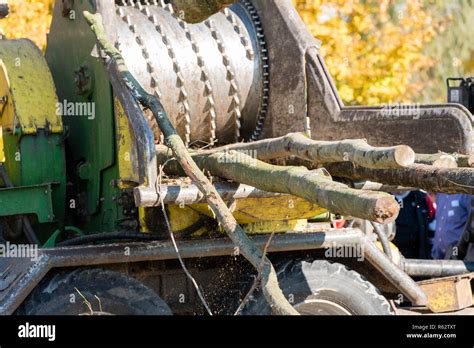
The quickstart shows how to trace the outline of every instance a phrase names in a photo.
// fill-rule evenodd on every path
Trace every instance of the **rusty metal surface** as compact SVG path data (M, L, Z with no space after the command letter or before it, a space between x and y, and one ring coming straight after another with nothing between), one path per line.
M455 311L470 307L473 305L471 284L471 280L474 276L474 273L470 273L463 275L428 280L418 282L418 284L428 297L428 301L427 305L430 310L435 313L439 313Z
M466 262L459 260L429 260L407 259L403 259L401 265L402 269L411 276L416 277L444 277L457 275L474 272L474 262Z

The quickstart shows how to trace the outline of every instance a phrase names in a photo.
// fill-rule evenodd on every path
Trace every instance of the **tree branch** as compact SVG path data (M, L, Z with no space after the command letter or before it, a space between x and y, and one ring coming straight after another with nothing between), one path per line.
M229 145L209 150L200 151L199 153L210 154L217 152L228 151L233 150L250 154L255 154L257 158L264 161L295 156L301 159L310 161L320 164L348 161L369 168L395 168L406 167L414 163L415 157L414 151L409 147L405 145L401 145L392 147L372 147L364 140L320 141L313 140L301 133L290 133L279 138L267 139L249 143L242 143Z
M398 215L400 206L391 195L381 192L363 191L350 188L346 185L333 181L322 169L311 171L304 167L284 166L272 165L256 159L240 152L229 151L227 152L216 152L209 154L192 154L193 159L199 167L208 171L217 176L249 185L268 192L285 193L300 197L327 209L334 213L340 213L382 223L386 223L394 221ZM166 146L157 146L157 160L159 164L167 163L164 169L167 174L181 174L177 161L170 161L169 152Z
M435 154L416 154L415 163L429 165L440 168L457 168L458 164L455 157L445 153L437 153Z
M369 180L390 185L398 185L423 189L430 192L434 192L452 194L457 193L474 194L474 169L468 168L455 168L451 169L441 168L420 164L413 165L407 168L395 169L370 169L356 166L351 163L335 163L327 166L326 169L334 176L356 180Z
M267 300L274 311L279 314L290 315L297 315L298 313L290 304L279 287L276 273L269 259L263 255L262 251L251 241L232 215L225 203L209 180L196 165L187 150L182 140L177 133L158 99L144 90L140 84L129 71L121 54L107 39L100 14L92 14L86 11L84 16L96 37L99 45L110 59L122 78L124 83L128 88L135 99L144 106L151 110L165 138L166 144L172 151L182 168L205 196L209 205L224 230L239 249L242 254L262 275L262 290Z
M463 168L467 168L474 167L474 155L450 154L442 152L434 154L416 154L416 158L415 162L417 163L437 166L440 167L457 168L455 167Z

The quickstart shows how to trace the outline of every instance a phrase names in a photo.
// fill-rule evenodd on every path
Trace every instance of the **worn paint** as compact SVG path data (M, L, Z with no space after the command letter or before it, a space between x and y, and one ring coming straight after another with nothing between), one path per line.
M473 306L471 283L474 273L469 274L435 279L418 282L419 285L426 294L428 298L428 308L432 311L436 313L450 312Z
M139 177L136 152L133 146L133 140L128 119L120 102L114 97L116 133L116 141L118 150L117 157L118 158L119 174L120 178L119 183L119 188L130 188L136 186L139 182Z
M0 161L1 163L5 162L4 144L3 143L3 129L1 125L0 127Z
M61 115L57 113L58 100L51 74L40 50L30 40L23 39L19 40L0 40L0 54L3 63L0 67L0 89L1 97L8 97L6 108L2 117L2 125L6 130L15 131L16 127L20 127L23 134L35 134L38 129L46 129L52 133L61 133L63 129Z

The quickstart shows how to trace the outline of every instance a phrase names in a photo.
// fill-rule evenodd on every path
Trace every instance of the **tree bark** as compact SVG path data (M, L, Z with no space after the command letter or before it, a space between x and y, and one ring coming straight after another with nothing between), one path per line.
M384 192L393 193L391 194L397 193L416 190L416 188L407 187L395 185L388 185L370 181L364 181L360 182L355 182L354 185L355 188L361 190L379 191Z
M435 154L416 154L415 162L420 164L435 165L436 167L436 162L440 159L448 157L453 159L448 159L449 162L455 161L456 164L451 168L457 167L462 168L470 168L474 167L474 155L451 154L442 152ZM441 162L441 163L438 163L438 166L442 167ZM445 162L444 165L448 165Z
M458 164L455 157L445 153L437 153L435 154L416 154L415 163L429 165L440 168L457 168Z
M474 169L466 168L455 168L451 169L441 168L420 164L413 165L407 168L395 169L370 169L357 166L351 163L335 163L327 165L326 169L334 176L346 178L353 180L367 180L384 183L390 185L399 185L409 187L414 187L431 192L453 194L457 193L474 194Z
M290 133L282 137L257 141L249 143L238 143L200 152L204 154L234 150L255 156L259 159L264 161L295 156L301 159L321 164L325 163L340 162L352 162L358 165L370 168L395 168L406 167L414 163L415 159L415 153L410 147L403 145L391 147L372 147L364 140L322 141L316 141L309 138L301 133Z
M452 156L456 159L459 168L470 168L474 167L474 155L467 155L453 154Z
M311 171L304 167L281 166L271 165L234 150L225 152L216 152L209 154L193 154L192 157L199 167L217 176L249 185L268 192L285 193L300 197L327 209L334 213L339 213L382 223L388 223L394 221L398 215L399 205L391 195L381 192L363 191L350 188L346 185L333 181L322 169ZM164 169L167 174L181 174L176 161L170 160L169 151L165 146L158 146L157 158L159 164L167 163Z

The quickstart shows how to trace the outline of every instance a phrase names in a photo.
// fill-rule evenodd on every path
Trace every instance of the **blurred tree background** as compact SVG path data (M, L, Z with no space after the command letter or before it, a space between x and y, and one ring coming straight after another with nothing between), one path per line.
M371 105L392 102L444 102L446 97L446 77L474 75L474 41L472 37L472 18L474 18L474 0L293 0L299 12L314 36L321 40L323 44L321 51L326 60L329 69L346 104L367 104ZM11 13L9 18L0 22L0 27L8 38L28 37L44 49L54 0L11 0Z
M425 103L442 102L446 101L446 77L474 75L474 41L472 37L472 26L474 15L474 0L293 0L301 15L313 34L324 43L321 51L334 78L345 104L378 104L392 102L421 102Z
M51 16L54 0L9 0L10 10L10 14L8 18L0 21L0 27L7 37L8 38L28 38L34 41L39 47L44 49L46 45L46 33L48 32L51 21Z

